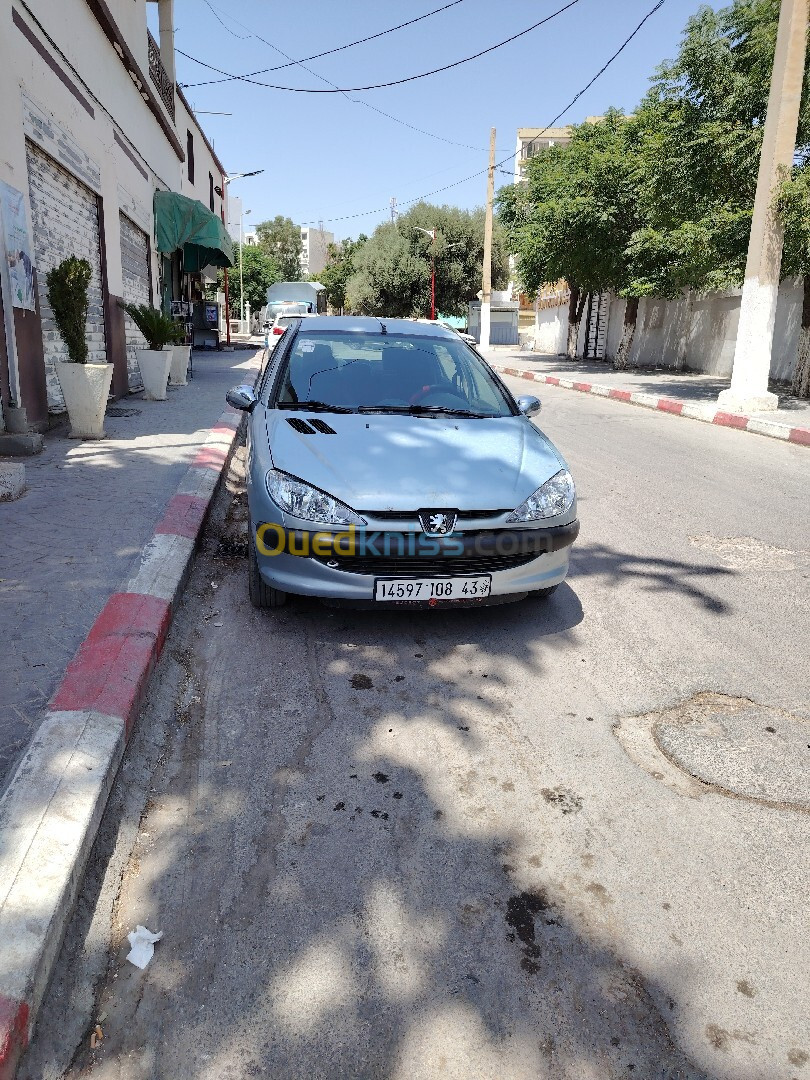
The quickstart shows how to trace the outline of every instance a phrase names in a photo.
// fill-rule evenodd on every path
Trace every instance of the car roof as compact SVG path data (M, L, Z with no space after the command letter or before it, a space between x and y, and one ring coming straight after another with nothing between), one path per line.
M384 325L386 333L417 337L438 337L454 339L456 336L453 332L436 323L419 323L409 319L395 319L360 316L332 316L314 315L300 329L299 333L317 333L330 330L334 332L361 332L379 334Z

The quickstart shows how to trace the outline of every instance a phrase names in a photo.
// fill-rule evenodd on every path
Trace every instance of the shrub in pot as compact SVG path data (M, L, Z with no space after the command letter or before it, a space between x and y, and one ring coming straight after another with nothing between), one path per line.
M136 357L144 384L144 399L149 400L165 400L167 396L167 385L172 359L172 343L183 337L183 329L158 309L148 305L122 304L122 308L132 320L146 340L149 348L136 350Z
M89 302L88 292L92 271L88 260L71 256L49 271L46 276L49 302L57 328L67 348L68 361L56 361L56 370L71 425L70 438L95 439L104 437L104 417L113 371L113 364L90 362L86 334L86 325Z

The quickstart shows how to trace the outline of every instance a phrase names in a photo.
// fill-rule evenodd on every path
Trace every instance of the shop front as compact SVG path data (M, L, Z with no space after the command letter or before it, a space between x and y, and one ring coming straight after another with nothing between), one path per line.
M174 192L156 191L154 197L156 246L160 256L160 294L164 311L185 323L187 343L198 346L219 344L219 306L205 298L204 282L214 280L218 269L233 267L233 244L221 219L200 202Z

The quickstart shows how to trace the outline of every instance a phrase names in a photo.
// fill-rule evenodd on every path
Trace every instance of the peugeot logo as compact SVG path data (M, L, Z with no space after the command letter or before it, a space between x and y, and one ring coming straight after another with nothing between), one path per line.
M456 510L421 510L418 516L424 534L430 536L442 536L452 533L455 528L458 514Z

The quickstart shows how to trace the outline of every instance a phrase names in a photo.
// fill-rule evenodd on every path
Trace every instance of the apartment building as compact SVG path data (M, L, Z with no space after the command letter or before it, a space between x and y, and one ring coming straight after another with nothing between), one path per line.
M92 359L114 364L113 394L119 397L140 384L134 350L144 342L119 305L119 301L151 303L172 311L172 301L201 302L204 279L232 262L232 245L225 229L227 191L225 170L175 80L173 0L0 0L0 95L4 105L0 131L0 218L2 222L3 318L0 322L0 395L4 404L24 407L30 426L41 431L64 405L53 362L67 353L51 316L45 283L46 272L70 254L86 258L92 267L87 332Z
M307 226L301 226L302 253L300 257L302 276L314 276L319 274L325 267L328 251L328 245L334 242L334 234L319 228L314 228Z

